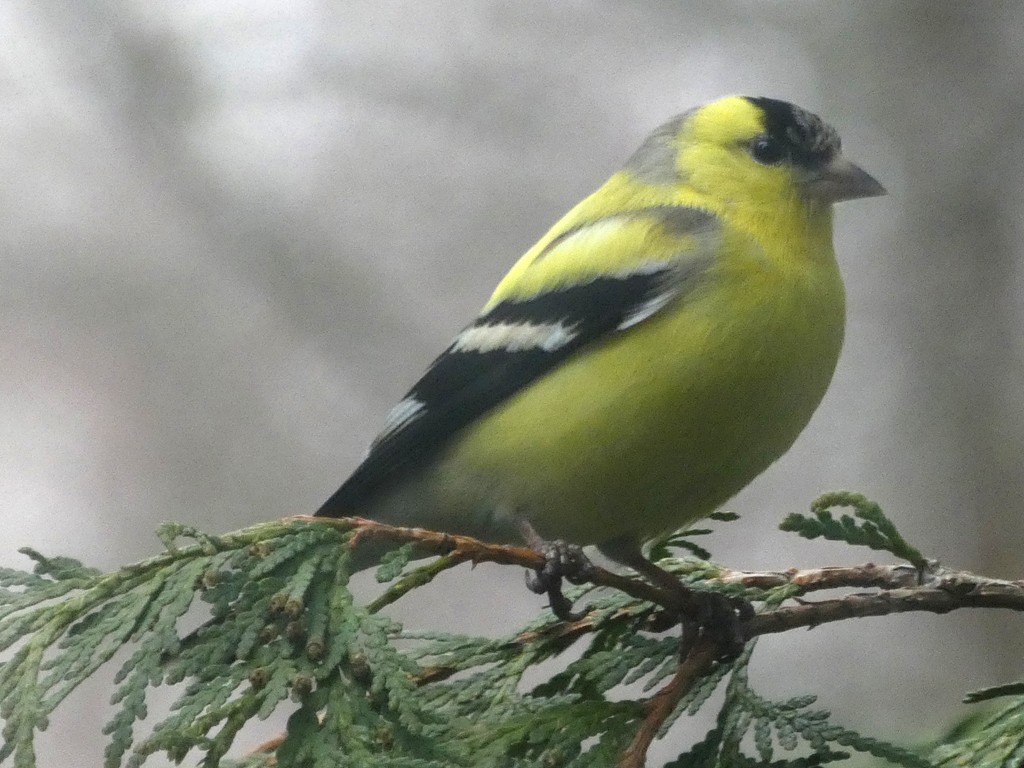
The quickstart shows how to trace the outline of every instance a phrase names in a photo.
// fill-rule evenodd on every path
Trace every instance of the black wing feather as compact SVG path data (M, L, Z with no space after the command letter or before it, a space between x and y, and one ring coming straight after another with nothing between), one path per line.
M440 447L458 431L573 355L583 346L615 329L635 308L652 299L666 285L665 271L619 279L605 277L526 300L501 302L472 324L477 327L503 323L562 323L576 331L572 339L552 352L534 348L511 352L502 348L490 351L456 351L451 346L438 358L405 397L423 403L423 413L376 442L358 468L316 514L324 517L348 514L392 477L429 461ZM586 308L587 315L567 316L566 307Z
M502 301L478 318L468 329L505 325L541 326L559 324L571 332L565 341L550 347L498 348L483 351L458 347L457 341L439 356L402 401L417 406L407 417L389 425L374 443L360 466L315 514L336 517L356 513L361 504L399 477L428 463L456 433L520 391L589 344L612 333L622 331L643 320L674 300L707 264L707 258L695 258L682 267L677 261L654 262L635 272L597 277L587 282L553 290L527 299ZM692 232L711 226L713 216L693 209L669 208L657 212L664 215L664 223Z

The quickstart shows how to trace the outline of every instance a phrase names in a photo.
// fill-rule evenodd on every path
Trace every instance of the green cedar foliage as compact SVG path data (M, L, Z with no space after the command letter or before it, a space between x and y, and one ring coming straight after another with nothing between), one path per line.
M846 491L837 491L823 495L813 502L810 516L795 513L788 516L779 527L783 530L795 532L808 539L823 537L830 540L868 547L875 550L886 551L909 562L922 572L927 568L928 562L918 550L907 543L898 532L892 522L885 517L879 505L860 494ZM843 514L837 521L832 514L831 507L853 507L854 516ZM857 519L864 521L858 524Z
M291 713L275 759L282 768L458 768L599 768L615 766L645 717L645 700L672 677L679 664L679 627L664 628L663 609L612 590L576 587L569 596L586 603L584 620L567 624L546 613L514 635L497 639L406 632L380 610L452 564L444 556L419 567L410 566L411 547L401 547L385 558L377 577L394 583L370 605L356 604L347 588L350 529L344 522L295 519L262 524L217 538L176 524L161 529L165 553L106 575L66 558L49 558L27 549L34 572L0 569L0 717L3 722L0 765L35 768L34 738L69 692L118 654L123 660L117 673L104 767L140 766L154 753L209 768L243 764L250 768L272 765L270 755L254 755L237 764L227 757L243 724L281 709ZM736 660L715 662L660 724L659 738L679 719L720 701L715 726L669 764L681 768L832 766L857 752L915 768L958 765L956 745L939 748L933 762L911 751L862 736L832 722L827 712L814 709L813 695L773 702L754 692L746 674L754 643ZM877 508L849 494L835 497L792 526L806 535L815 526L831 538L913 554ZM693 585L747 598L768 609L801 592L790 584L761 590L717 581L722 569L702 560L675 558L660 563ZM1020 700L967 739L1022 731L1024 718ZM179 697L163 721L148 721L147 693L157 685L178 685ZM544 682L527 688L523 674L577 645L579 653ZM823 517L829 504L855 505L863 526ZM1020 739L991 759L985 766L1019 766ZM658 557L695 546L677 534L654 545ZM186 612L204 621L194 632L179 630Z
M966 765L975 768L1006 768L1024 765L1024 683L1016 683L973 692L964 698L969 703L988 702L997 699L1004 699L1000 708L976 714L966 719L931 753L933 764L938 768L961 768Z

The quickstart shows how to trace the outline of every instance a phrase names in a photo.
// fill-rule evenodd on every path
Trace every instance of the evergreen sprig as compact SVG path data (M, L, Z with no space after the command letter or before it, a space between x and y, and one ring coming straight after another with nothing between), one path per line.
M1020 697L1024 695L1024 682L1015 682L972 691L964 696L964 703L977 703L1005 697L1014 696Z
M1024 696L1015 696L1006 706L987 717L975 718L959 733L954 734L954 738L935 748L931 756L932 764L937 768L961 768L966 765L975 768L1020 768L1024 763Z
M705 536L714 532L712 528L687 528L686 529L666 534L652 540L648 547L648 555L652 560L657 561L672 557L673 550L680 549L699 559L711 560L711 553L691 539L696 536ZM721 510L709 515L707 519L719 522L732 522L739 519L739 515Z
M865 546L875 550L886 551L909 562L922 572L928 567L928 561L918 550L905 541L894 525L884 514L880 506L858 493L846 491L837 491L821 495L811 504L811 517L796 512L788 515L780 525L780 529L796 533L805 538L812 539L820 537L835 541L842 541L855 546ZM830 510L835 507L853 508L854 515L842 514L837 520Z
M163 527L161 534L168 548L164 554L105 575L66 558L48 558L28 549L24 552L37 562L33 573L0 572L0 651L11 651L0 667L0 718L4 719L0 763L11 757L18 768L35 766L34 737L65 697L124 647L133 650L116 675L113 703L119 707L104 731L110 736L104 766L129 765L139 765L146 756L160 750L180 761L192 748L204 751L207 765L216 765L243 724L252 717L265 717L287 696L297 674L309 664L300 660L290 622L302 618L302 597L313 581L311 569L332 573L344 550L345 531L336 527L277 522L260 525L223 537L209 537L182 527ZM134 731L139 721L147 717L146 692L162 683L186 684L169 718L153 727L150 737L141 740ZM205 600L210 621L186 638L179 637L179 619ZM194 538L195 543L179 546L178 537Z
M841 747L863 754L883 758L893 764L910 768L930 768L932 764L916 753L860 734L832 723L828 711L811 709L816 700L814 695L797 696L781 702L768 700L757 693L750 687L748 669L754 646L752 642L731 666L724 702L715 725L699 743L666 767L719 768L738 766L776 766L780 768L827 765L847 760L851 753L835 748ZM802 748L807 754L776 759L777 750L793 752Z
M227 758L244 724L277 711L290 712L286 732L273 751L281 768L460 768L596 768L640 764L651 739L665 737L677 719L697 714L725 688L715 727L670 764L700 768L826 766L857 751L912 768L953 765L984 737L973 732L926 758L839 727L806 696L776 703L761 696L750 685L747 669L753 644L737 659L695 667L695 649L681 657L679 628L648 585L641 590L622 587L623 579L596 568L592 584L572 588L569 597L587 602L583 617L567 623L546 612L513 636L477 639L448 633L407 634L380 610L460 561L486 559L517 564L537 555L467 540L355 521L314 521L296 517L217 537L171 523L161 529L165 553L106 575L72 560L24 551L36 563L32 573L0 569L0 717L3 721L0 763L35 768L34 738L68 694L122 650L103 766L139 768L154 754L211 768L229 766L268 767L268 751L233 762ZM802 587L782 572L750 575L749 581L703 560L670 558L660 562L690 586L756 601L763 611L750 624L776 632L779 620L801 625L814 604L782 605L810 584L832 583L837 571L800 572ZM361 606L347 590L352 542L362 534L393 535L397 553L386 558L377 576L393 582L378 599ZM878 510L852 494L819 499L817 513L841 503L854 506L864 524L835 522L857 543L882 542L893 552L911 553ZM1016 700L978 732L1009 747L989 746L990 766L1008 767L1021 752L1022 705ZM146 698L157 685L177 685L178 697L163 720L150 721ZM424 566L411 563L411 540L445 554ZM540 663L554 669L543 682L528 684ZM831 617L849 617L832 600L821 603ZM1007 608L1006 584L1000 584L999 605ZM830 518L818 515L815 524L824 528Z

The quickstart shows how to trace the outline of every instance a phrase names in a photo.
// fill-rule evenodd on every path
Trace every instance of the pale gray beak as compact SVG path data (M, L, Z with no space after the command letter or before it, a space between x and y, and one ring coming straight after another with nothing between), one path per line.
M886 191L878 181L866 172L840 155L837 155L832 161L823 167L810 172L804 180L804 185L808 196L821 202L830 203L861 198L885 195Z

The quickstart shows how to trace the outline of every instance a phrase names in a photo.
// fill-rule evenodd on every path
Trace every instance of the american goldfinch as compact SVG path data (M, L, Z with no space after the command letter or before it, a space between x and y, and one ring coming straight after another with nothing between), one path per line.
M844 335L844 291L832 246L832 203L884 194L880 183L841 155L838 133L811 112L775 99L731 96L685 112L656 129L604 185L569 211L512 267L474 321L458 335L390 414L364 460L316 515L333 517L355 515L502 542L553 540L598 547L602 553L658 580L655 567L640 554L643 540L706 517L788 450L815 411L832 377Z

